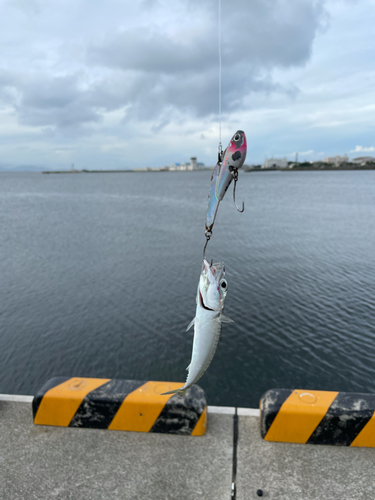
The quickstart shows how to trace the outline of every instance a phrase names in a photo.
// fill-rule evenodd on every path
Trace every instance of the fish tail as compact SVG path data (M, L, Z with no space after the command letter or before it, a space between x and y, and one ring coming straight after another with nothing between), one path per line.
M166 395L175 394L177 393L183 396L184 395L185 395L187 389L184 389L181 388L177 389L160 394L162 395Z

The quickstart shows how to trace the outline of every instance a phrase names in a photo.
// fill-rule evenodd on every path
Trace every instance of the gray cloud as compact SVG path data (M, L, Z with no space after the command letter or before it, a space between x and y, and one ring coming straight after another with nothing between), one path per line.
M13 106L21 124L32 126L45 126L61 128L72 127L78 127L83 124L100 120L101 116L92 98L92 90L85 90L81 88L79 74L59 77L50 77L43 75L29 77L3 72L0 75L0 101L9 106Z
M231 0L229 8L222 15L222 34L223 64L229 67L238 63L251 64L263 68L277 66L287 67L302 64L309 59L313 42L317 32L324 25L326 18L322 0L253 0L250 4L249 0ZM204 71L208 68L217 67L218 37L216 18L217 0L191 0L189 3L192 10L194 5L202 8L206 16L205 30L192 35L183 30L180 37L166 33L164 29L155 29L135 28L123 31L101 41L90 45L87 51L87 62L125 70L136 70L168 74Z
M123 92L130 88L124 83L120 88L112 82L98 83L88 85L85 81L85 75L78 73L66 76L52 77L46 74L23 75L16 73L5 72L0 70L0 107L9 107L13 108L18 118L19 123L28 126L45 127L51 130L58 129L64 131L68 129L83 130L85 126L102 121L102 111L110 111L122 106L122 103L131 97L131 92L125 97Z
M15 79L13 75L0 69L0 103L4 106L14 105L17 99L16 90Z
M213 114L217 111L218 93L218 61L217 28L211 14L217 10L217 3L211 0L204 2L192 0L189 7L198 6L207 14L206 30L188 38L182 29L181 37L160 31L134 29L123 31L90 45L87 50L88 64L119 70L126 74L137 73L138 85L131 96L132 112L140 119L152 118L173 107L200 116ZM231 0L229 12L223 12L222 27L222 57L223 69L222 73L223 111L230 111L240 104L250 92L281 92L295 97L298 89L280 86L272 80L270 72L275 67L291 67L303 64L311 57L312 45L317 32L323 26L324 18L323 4L319 1L281 0L256 0L250 3L246 0Z
M324 21L324 13L322 2L293 0L264 0L253 2L254 12L246 8L246 3L242 0L237 0L239 14L235 22L236 30L235 44L230 43L230 30L226 39L228 56L235 59L235 53L242 51L246 59L254 60L261 66L273 66L288 67L303 64L310 58L312 45L317 32Z
M89 63L102 65L113 68L119 68L125 70L135 70L153 73L160 73L173 74L183 72L205 70L207 62L216 58L215 48L207 44L206 36L200 36L189 42L177 41L159 32L147 32L134 28L103 41L102 44L94 44L89 47L87 53L87 59Z
M85 56L85 66L58 76L46 71L19 75L0 71L0 101L14 107L21 124L64 130L71 128L78 129L100 121L103 113L127 107L126 121L138 120L153 122L154 130L159 130L173 119L181 120L183 116L214 117L218 110L218 61L217 2L213 0L175 1L181 8L181 33L176 29L168 31L162 22L149 23L147 28L139 26L104 35L94 42L80 41L79 61ZM314 37L324 23L323 0L233 0L223 9L222 26L222 98L223 112L234 112L244 106L245 99L252 93L281 93L293 97L299 92L295 87L283 86L273 80L272 69L276 67L287 68L303 64L310 58ZM162 1L144 0L158 20L166 7ZM19 0L17 5L21 8L26 2ZM199 27L195 26L199 16ZM35 10L38 3L34 1Z

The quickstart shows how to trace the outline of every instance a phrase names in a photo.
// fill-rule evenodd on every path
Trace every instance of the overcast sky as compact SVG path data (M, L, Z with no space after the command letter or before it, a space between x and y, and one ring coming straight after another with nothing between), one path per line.
M184 161L194 156L207 165L215 164L219 139L218 0L0 0L0 168L69 168L73 162L78 169L113 169L162 166ZM248 140L247 164L261 164L265 157L288 157L291 161L299 151L299 159L314 160L337 154L347 154L352 157L375 154L375 0L222 0L222 140L224 148L237 128L244 130Z

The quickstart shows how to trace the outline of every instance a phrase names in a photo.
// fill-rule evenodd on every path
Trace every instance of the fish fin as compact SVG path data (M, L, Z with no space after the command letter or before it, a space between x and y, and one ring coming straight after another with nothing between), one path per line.
M160 395L166 395L175 394L177 393L181 395L185 395L185 393L187 389L182 390L182 388L180 388L175 390L174 390L166 392L167 393L163 393Z
M189 324L186 330L187 331L194 325L195 321L195 316L193 319Z
M221 314L220 317L220 321L223 323L234 323L234 321L228 317L223 314Z
M189 370L191 365L191 362L186 369L187 370Z

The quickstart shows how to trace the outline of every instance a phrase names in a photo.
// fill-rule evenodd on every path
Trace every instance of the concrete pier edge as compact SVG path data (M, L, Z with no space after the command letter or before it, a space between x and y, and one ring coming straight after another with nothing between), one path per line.
M0 394L0 401L10 401L16 403L32 403L35 396L30 396L14 394ZM236 407L232 406L212 406L208 405L207 408L208 413L216 413L222 415L234 415L236 411ZM260 417L260 410L256 408L237 408L237 415L244 417Z
M33 401L34 397L35 396L23 395L4 394L0 394L0 401L19 402L26 403L30 403Z
M47 499L52 497L99 500L106 498L125 500L136 498L150 498L151 491L153 500L165 500L166 496L183 500L251 500L262 496L270 499L283 498L290 500L315 500L320 497L335 500L356 500L374 498L375 490L374 474L375 464L375 449L341 446L316 446L264 441L259 432L260 414L259 409L217 406L208 406L209 423L206 434L200 438L153 433L125 432L107 432L100 430L39 426L32 424L32 395L0 394L0 481L2 498L25 500L30 498Z
M0 394L0 401L18 402L25 403L32 403L34 396L28 395ZM234 407L216 406L208 405L207 408L208 413L230 415L234 415L236 408ZM260 410L252 408L243 408L237 407L237 414L240 416L249 416L260 417Z

